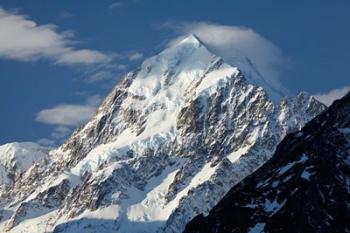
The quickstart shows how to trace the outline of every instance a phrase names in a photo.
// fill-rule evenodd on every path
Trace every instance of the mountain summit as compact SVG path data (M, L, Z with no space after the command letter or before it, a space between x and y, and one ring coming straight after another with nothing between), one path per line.
M101 105L96 114L88 123L76 130L63 145L49 152L48 159L36 161L30 168L19 175L4 189L0 189L0 194L3 198L0 203L0 230L12 232L130 232L182 232L186 223L199 213L206 213L215 206L231 187L253 172L271 157L277 145L286 134L298 130L308 121L324 110L324 105L305 93L289 98L283 98L278 104L270 98L275 94L246 79L244 73L207 49L195 35L190 36L143 62L140 68L127 74L113 89Z
M199 45L203 44L196 34L190 34L190 35L186 37L181 41L179 42L182 43L190 43Z

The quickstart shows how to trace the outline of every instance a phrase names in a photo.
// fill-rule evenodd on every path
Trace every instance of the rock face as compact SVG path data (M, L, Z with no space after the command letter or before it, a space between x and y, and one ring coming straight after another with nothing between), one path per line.
M246 78L240 70L209 51L195 36L190 36L179 43L144 61L139 69L128 74L111 92L104 101L91 121L75 131L71 137L60 147L49 152L50 161L46 164L33 165L28 176L22 177L14 188L2 192L11 198L1 203L2 217L0 228L12 232L143 232L182 232L186 223L199 213L208 212L225 194L232 186L253 172L271 157L277 145L287 133L299 130L304 124L324 110L325 106L304 92L292 98L284 98L278 93L273 93L255 85L258 76L253 79ZM271 100L269 96L280 96L279 100Z
M350 232L350 94L337 101L327 110L310 122L300 131L289 135L281 142L272 158L254 173L232 188L228 193L210 212L208 216L198 215L186 227L185 233L214 232L328 232Z

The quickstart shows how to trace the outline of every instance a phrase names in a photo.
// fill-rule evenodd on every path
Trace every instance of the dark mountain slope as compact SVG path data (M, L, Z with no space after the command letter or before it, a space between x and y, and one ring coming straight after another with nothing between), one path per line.
M350 92L309 123L301 131L289 135L281 142L272 158L258 170L231 189L225 197L212 209L207 217L200 215L194 218L186 227L185 233L200 232L294 232L350 232Z

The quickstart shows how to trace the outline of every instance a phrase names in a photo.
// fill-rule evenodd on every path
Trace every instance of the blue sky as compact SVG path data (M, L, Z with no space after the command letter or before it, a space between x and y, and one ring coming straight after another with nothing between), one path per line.
M233 33L239 27L244 27L246 31L253 30L255 38L260 36L277 48L279 54L272 53L272 62L281 61L277 68L279 82L293 94L303 90L313 94L317 94L326 102L348 90L350 67L349 62L350 42L350 1L298 1L279 2L270 0L260 1L169 0L89 1L47 1L41 0L31 1L3 0L0 5L0 144L13 141L39 141L47 144L60 142L76 127L89 118L98 104L122 75L138 66L143 59L159 52L172 40L191 31L206 30L210 27L218 30L224 28ZM254 42L254 46L266 46L263 44Z

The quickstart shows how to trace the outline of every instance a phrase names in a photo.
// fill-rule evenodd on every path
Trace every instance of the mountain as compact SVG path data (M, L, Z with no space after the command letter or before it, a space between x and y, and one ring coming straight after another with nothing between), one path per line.
M47 149L38 145L34 143L28 142L19 143L15 142L16 143L10 143L0 146L0 197L4 190L10 189L16 182L22 176L35 164L40 161L44 161L49 160L48 151Z
M350 232L350 93L340 100L336 101L332 106L309 123L301 130L288 136L281 142L272 158L260 168L231 189L228 193L210 212L208 216L198 215L186 227L185 233L214 232L294 232Z
M264 88L254 85L263 78L255 72L250 72L247 79L241 70L210 51L196 36L192 35L171 46L155 56L144 61L139 69L126 75L113 89L101 105L96 114L88 123L76 130L63 145L49 152L50 161L34 163L25 176L20 176L11 189L0 191L4 197L0 207L0 231L17 232L147 232L181 232L187 222L199 213L208 212L226 193L230 188L266 162L272 155L277 145L286 134L300 129L304 124L324 110L325 106L304 92L291 98L283 97L264 79Z

